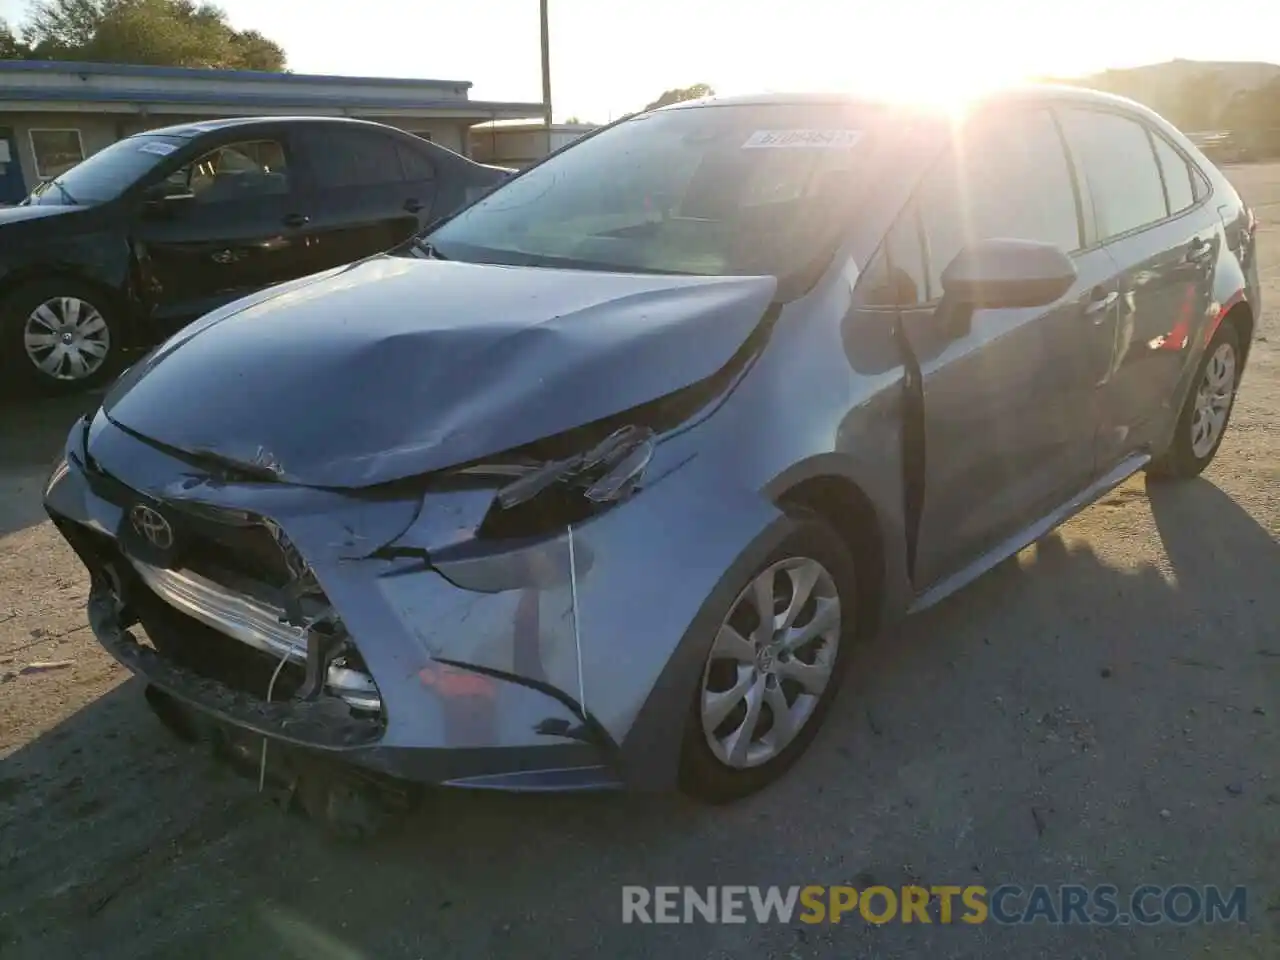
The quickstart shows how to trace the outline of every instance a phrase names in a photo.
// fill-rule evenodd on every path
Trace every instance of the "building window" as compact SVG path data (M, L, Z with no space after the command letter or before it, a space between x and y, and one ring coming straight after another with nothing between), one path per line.
M35 161L37 178L44 180L58 176L77 164L85 158L79 129L30 129L29 134L32 151Z

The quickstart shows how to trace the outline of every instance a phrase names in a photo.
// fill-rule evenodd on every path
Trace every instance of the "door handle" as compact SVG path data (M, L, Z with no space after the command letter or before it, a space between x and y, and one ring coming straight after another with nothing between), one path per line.
M417 213L424 209L424 204L415 198L410 198L404 202L403 209L408 212L416 214Z
M1085 308L1085 315L1094 318L1094 324L1104 323L1108 310L1119 300L1119 293L1115 291L1105 293L1099 288L1094 291L1089 303Z
M301 227L307 224L310 220L309 216L298 213L291 213L282 218L282 222L284 226L294 228Z
M1213 252L1213 244L1201 237L1197 236L1192 240L1188 246L1185 258L1188 262L1200 262L1209 258Z

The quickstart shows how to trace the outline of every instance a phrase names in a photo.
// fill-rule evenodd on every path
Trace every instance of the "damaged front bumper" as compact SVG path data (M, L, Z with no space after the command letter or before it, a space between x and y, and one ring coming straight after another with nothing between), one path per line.
M337 491L219 477L131 435L99 413L90 424L76 425L45 492L46 509L92 573L89 623L114 658L186 707L241 731L416 782L508 790L667 789L675 785L681 732L714 625L705 612L781 540L789 524L774 506L752 493L716 488L686 449L656 455L640 491L628 502L544 535L477 536L495 499L495 487L479 479L443 490ZM146 540L143 508L164 520L173 536L161 549Z

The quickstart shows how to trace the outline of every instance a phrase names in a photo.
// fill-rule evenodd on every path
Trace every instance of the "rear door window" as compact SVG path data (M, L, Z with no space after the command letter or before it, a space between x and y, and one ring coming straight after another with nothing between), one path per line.
M373 131L339 129L331 128L309 128L301 132L300 138L317 188L322 190L372 186L400 183L404 178L396 142L391 138Z
M1070 147L1082 165L1093 200L1099 239L1105 241L1164 219L1168 214L1160 171L1147 129L1137 121L1111 112L1073 108L1060 111Z
M984 238L1027 239L1054 244L1069 253L1081 246L1075 186L1058 127L1047 110L1032 108L982 119L966 130L953 151L926 177L917 195L928 251L929 297L941 297L941 274L962 248Z

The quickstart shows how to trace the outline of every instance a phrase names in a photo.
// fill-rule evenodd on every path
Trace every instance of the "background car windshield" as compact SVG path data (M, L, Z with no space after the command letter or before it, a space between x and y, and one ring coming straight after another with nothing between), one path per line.
M835 215L847 207L867 151L866 116L846 105L711 106L664 111L633 119L588 138L516 178L440 227L427 239L442 257L475 261L607 270L720 275L774 275L781 279L813 262L832 246Z
M179 138L156 136L135 136L114 143L95 153L61 175L41 184L32 191L28 203L63 205L99 203L114 199L186 142Z

